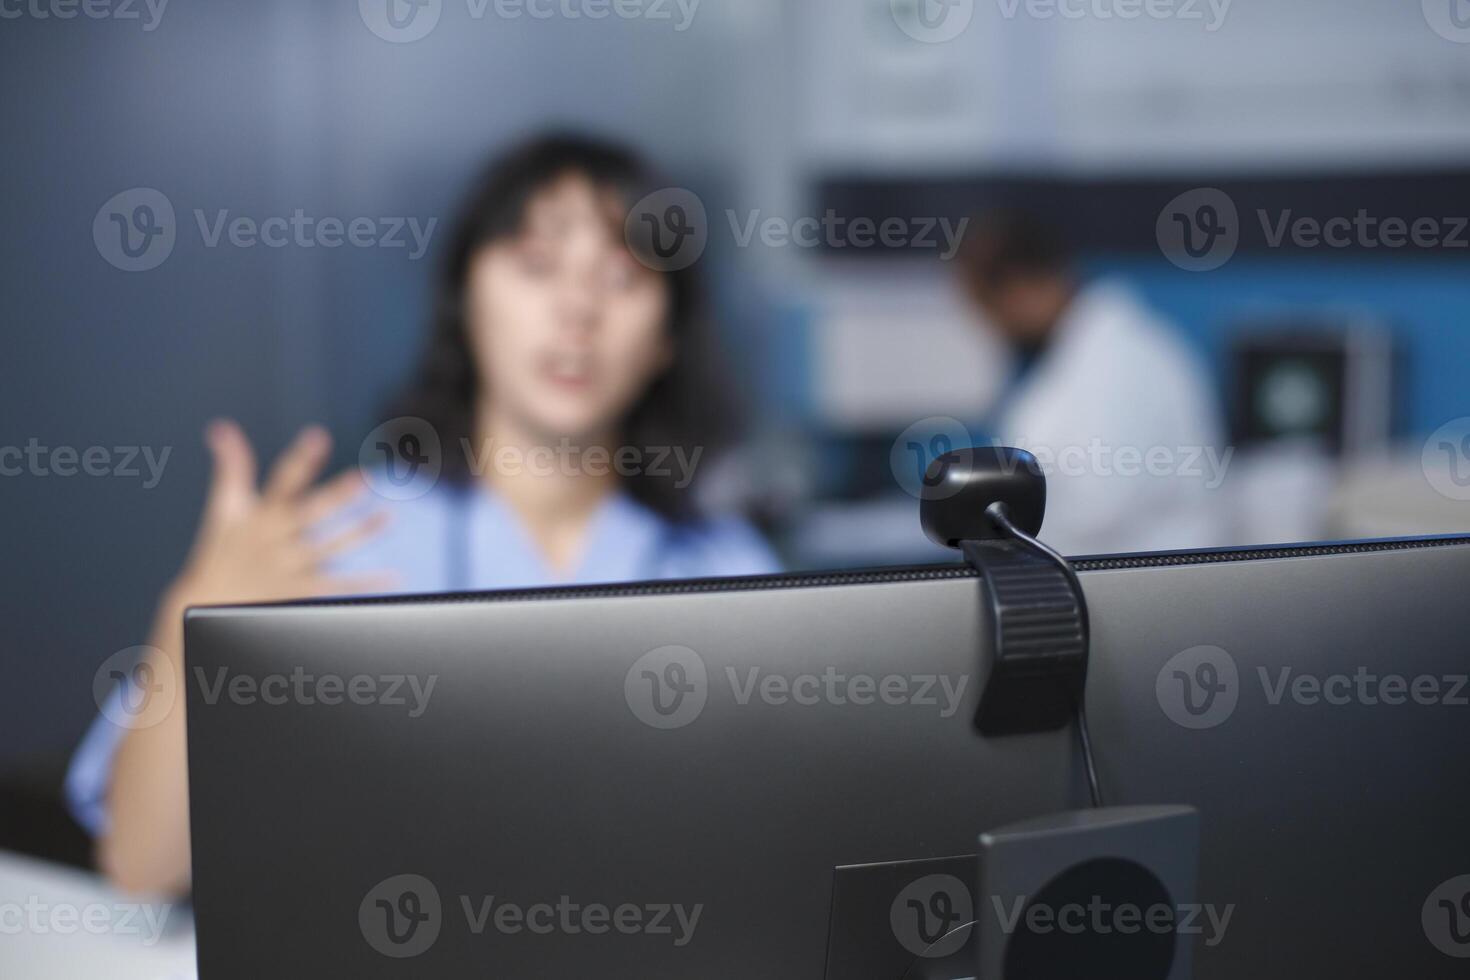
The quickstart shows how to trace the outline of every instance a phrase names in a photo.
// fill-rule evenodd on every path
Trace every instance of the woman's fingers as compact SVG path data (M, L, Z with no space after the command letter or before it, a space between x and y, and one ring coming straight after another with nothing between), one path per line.
M388 514L382 510L370 514L322 541L313 548L314 560L319 564L328 561L334 557L352 550L378 534L387 523Z
M329 434L321 426L309 426L301 431L273 466L265 487L263 497L269 503L284 503L298 496L308 489L326 464L331 444Z
M206 522L226 522L244 515L252 507L256 497L256 463L253 449L241 428L232 420L217 420L210 423L206 430L206 442L213 459L213 473L205 512Z
M352 469L339 474L309 493L304 500L298 514L300 527L309 528L331 517L357 499L366 486L360 471Z

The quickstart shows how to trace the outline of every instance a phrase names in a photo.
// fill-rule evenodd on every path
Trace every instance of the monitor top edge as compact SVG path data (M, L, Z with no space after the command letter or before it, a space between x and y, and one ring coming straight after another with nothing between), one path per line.
M798 571L746 577L659 580L558 586L473 592L372 595L190 607L185 618L258 611L342 609L363 606L428 606L499 602L605 598L629 598L865 585L882 585L978 577L978 570L962 562L821 571ZM1313 542L1074 557L1070 559L1077 571L1082 573L1401 552L1470 545L1470 533L1460 534L1323 542Z

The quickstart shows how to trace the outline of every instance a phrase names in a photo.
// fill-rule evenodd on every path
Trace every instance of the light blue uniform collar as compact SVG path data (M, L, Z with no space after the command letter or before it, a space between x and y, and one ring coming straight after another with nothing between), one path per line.
M550 567L519 519L501 497L476 486L460 491L457 506L452 502L448 533L466 535L464 546L458 549L464 563L465 588L476 590L523 587L528 583L561 584L583 584L647 579L658 576L658 564L670 527L656 514L619 490L603 499L592 515L582 555L570 573L561 573Z

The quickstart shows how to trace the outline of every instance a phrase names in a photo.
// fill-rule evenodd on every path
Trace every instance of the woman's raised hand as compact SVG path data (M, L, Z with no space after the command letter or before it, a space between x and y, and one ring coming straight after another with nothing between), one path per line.
M274 464L263 486L258 486L255 453L241 428L232 421L215 421L207 429L206 441L213 457L213 476L200 526L190 555L173 589L184 605L235 604L381 591L391 585L390 575L335 576L326 569L330 559L361 544L380 530L386 515L380 511L355 518L325 537L312 531L356 500L365 487L359 471L351 470L318 484L332 445L326 430L315 426L304 429Z

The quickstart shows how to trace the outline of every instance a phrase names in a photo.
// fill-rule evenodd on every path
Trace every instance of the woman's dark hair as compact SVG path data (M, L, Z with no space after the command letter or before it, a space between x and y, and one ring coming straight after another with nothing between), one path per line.
M558 180L573 175L587 179L600 190L614 192L627 209L661 185L640 158L627 148L591 137L569 134L534 137L493 162L473 187L461 210L436 282L427 349L408 386L393 403L389 417L414 417L430 423L439 435L443 451L443 477L460 484L470 481L470 460L462 448L474 435L475 409L481 386L465 320L465 288L472 259L486 246L520 233L529 201ZM642 450L649 471L625 478L625 487L632 497L673 522L696 518L689 487L675 487L680 475L669 459L656 466L648 450L682 448L690 459L709 460L731 435L731 414L710 368L712 338L702 307L702 291L692 268L660 273L668 278L671 298L668 329L674 352L672 365L652 382L624 419L620 434L622 444Z

